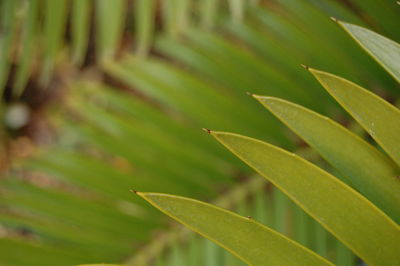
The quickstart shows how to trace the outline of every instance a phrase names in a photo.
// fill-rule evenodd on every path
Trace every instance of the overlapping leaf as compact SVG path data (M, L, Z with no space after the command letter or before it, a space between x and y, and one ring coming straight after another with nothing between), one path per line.
M233 213L203 202L198 201L187 198L165 194L151 193L143 193L137 192L140 196L165 213L193 230L214 241L250 265L291 265L295 264L302 265L333 265L316 254L276 232L249 218L242 217Z
M400 45L397 43L387 38L368 29L352 24L340 21L337 22L371 55L379 64L380 64L400 83Z
M390 264L400 259L400 255L397 251L397 244L400 239L400 230L398 225L363 196L333 176L308 162L296 155L261 141L236 134L210 131L212 135L220 142L236 155L283 191L295 202L365 261L371 264Z
M400 164L400 110L376 95L352 82L332 74L317 70L310 69L311 72L334 98L341 104L388 154L399 166Z
M335 167L344 174L355 188L359 190L378 206L385 211L397 221L400 221L400 210L398 207L400 204L400 183L397 176L400 170L391 160L381 153L375 148L342 126L326 117L313 112L301 106L273 97L253 96L257 99L267 108L298 134L314 148Z

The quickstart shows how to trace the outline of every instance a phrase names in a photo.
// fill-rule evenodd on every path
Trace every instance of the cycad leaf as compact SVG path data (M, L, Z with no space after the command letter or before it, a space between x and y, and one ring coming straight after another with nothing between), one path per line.
M118 47L119 42L122 36L125 17L126 15L127 1L123 0L116 0L112 1L102 0L98 0L100 1L95 1L96 5L96 37L97 46L96 46L99 59L103 63L113 58L115 54Z
M339 124L325 117L303 107L284 100L272 97L254 96L257 99L268 109L314 148L329 162L346 176L356 188L383 210L397 221L400 221L400 183L396 175L400 172L397 166L388 158L372 146ZM357 154L353 154L356 150Z
M395 107L376 95L366 90L354 83L332 74L314 69L309 69L311 72L324 87L357 121L388 154L399 166L400 164L400 110Z
M188 198L165 194L155 193L142 193L138 192L139 195L166 214L195 231L215 242L226 249L249 265L333 265L323 258L280 234L257 222L250 218L243 217L231 212L209 204Z
M22 40L22 50L20 58L19 56L18 68L14 84L13 93L16 98L21 96L28 81L34 59L35 42L36 40L38 26L39 6L39 0L29 0L29 5L27 17L24 23L24 30Z
M380 64L398 81L400 82L400 45L397 43L383 36L365 28L352 24L338 21L339 25L343 27L360 45L364 49Z
M397 246L400 240L400 231L398 226L380 210L360 194L333 176L294 154L264 142L237 134L209 131L213 136L236 155L279 188L322 225L363 259L367 263L373 265L390 265L394 262L400 260L400 254Z
M135 2L134 12L136 12L134 17L135 19L135 31L137 40L136 51L139 56L143 56L147 54L150 48L154 30L154 18L156 5L154 0L140 0Z
M90 10L93 4L89 1L85 1L75 0L72 2L72 6L71 32L72 46L71 48L73 56L73 61L79 64L83 62L88 46L89 38L90 22Z
M41 79L41 83L46 86L49 82L51 78L58 51L59 51L62 46L64 33L66 28L68 7L68 1L64 0L57 1L49 0L45 0L44 3L45 20L44 27L44 43L45 47L44 52L44 58L42 74Z

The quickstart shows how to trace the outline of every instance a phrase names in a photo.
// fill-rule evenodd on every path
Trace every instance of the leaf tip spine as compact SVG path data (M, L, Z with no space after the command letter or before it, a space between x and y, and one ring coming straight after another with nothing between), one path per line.
M338 23L339 20L336 18L332 16L329 18L336 23Z
M247 92L248 95L258 100L260 99L258 98L262 96L253 93Z
M202 128L202 130L209 134L211 134L211 130L206 128Z
M309 66L305 65L306 64L301 64L301 65L304 69L309 70L310 69Z
M133 189L130 189L129 191L137 195L138 195L139 192Z

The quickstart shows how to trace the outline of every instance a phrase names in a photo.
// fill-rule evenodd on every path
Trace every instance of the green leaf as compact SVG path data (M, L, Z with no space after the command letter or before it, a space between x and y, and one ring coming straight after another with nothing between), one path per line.
M345 29L357 42L360 46L364 49L380 64L398 81L400 82L400 45L397 43L387 38L368 29L352 24L340 21L337 21L339 25Z
M219 1L215 0L205 0L201 2L200 3L199 9L201 25L205 28L209 29L213 27L215 25L217 17L219 5Z
M181 33L188 29L189 23L189 19L191 16L191 4L192 4L190 0L167 0L161 2L163 23L166 32L172 36L177 37Z
M71 37L72 41L71 48L73 56L73 61L79 64L83 63L86 52L87 52L89 40L90 20L90 9L93 7L90 1L73 0L72 4L72 8L71 13L72 13L71 26Z
M4 93L3 92L5 86L7 82L8 77L10 70L10 66L12 61L11 54L10 55L16 32L15 28L16 24L15 11L17 7L16 1L10 0L5 0L0 3L0 26L2 29L0 40L0 92Z
M41 73L40 81L42 85L47 86L51 79L53 73L53 69L55 65L57 58L57 54L62 46L63 44L63 38L66 28L68 8L68 1L64 0L55 1L51 0L46 0L44 4L44 15L45 17L43 33L44 35L44 47L45 45L44 53L42 75Z
M253 96L258 100L268 109L315 149L330 163L347 177L355 187L359 190L374 203L397 221L400 221L400 182L396 176L399 172L398 167L388 158L368 143L339 124L324 116L318 114L299 105L280 99L272 97Z
M88 258L82 254L78 254L71 252L71 250L60 249L53 244L52 246L43 246L37 242L33 242L26 241L19 239L2 237L0 239L1 261L2 265L14 265L18 266L27 265L32 265L51 266L55 264L70 265L75 265L81 261ZM20 249L24 251L24 257L19 253Z
M228 2L232 20L233 24L237 25L237 24L243 20L244 11L244 7L245 1L241 0L229 0Z
M138 192L136 193L166 214L195 231L220 245L242 260L250 265L293 265L293 263L301 265L333 265L323 258L280 234L257 222L250 218L243 217L231 212L209 204L188 198L165 194L155 193L142 193Z
M21 55L18 62L18 68L15 79L13 93L15 97L20 97L22 94L25 88L32 70L32 66L35 58L34 53L36 48L35 43L37 39L37 35L39 10L39 0L30 0L29 3L29 7L27 11L26 18L24 21L24 30L22 40Z
M400 233L399 226L375 206L360 194L333 176L296 155L267 143L247 137L230 133L209 131L212 135L232 152L283 191L297 204L358 255L367 263L373 265L390 265L400 260L400 256L397 245L400 240Z
M140 0L135 2L134 10L135 14L134 18L135 20L135 31L137 40L136 43L136 53L140 56L146 56L150 48L153 36L154 28L154 17L156 9L155 0Z
M354 83L332 74L309 68L310 71L325 88L357 121L388 154L399 166L400 164L400 110L395 107L376 95L366 90Z
M123 0L118 0L110 1L104 0L100 0L95 2L96 6L96 29L97 55L101 63L103 63L113 58L116 53L123 33L124 21L127 14L125 11L127 7L127 1Z

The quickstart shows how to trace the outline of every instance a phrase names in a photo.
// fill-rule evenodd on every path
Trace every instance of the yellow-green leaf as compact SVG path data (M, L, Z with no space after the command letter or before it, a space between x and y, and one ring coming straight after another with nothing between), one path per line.
M231 212L209 204L195 200L183 197L165 194L155 193L136 193L166 214L193 230L215 242L226 249L249 265L275 265L279 266L284 265L333 265L323 258L293 241L248 217L243 217Z
M373 204L360 194L333 176L298 156L275 146L252 138L230 133L209 131L214 137L236 155L279 188L285 193L297 204L352 250L369 265L392 265L400 260L400 254L398 250L398 244L400 240L400 230L398 225Z
M309 68L311 72L324 87L357 121L371 136L388 154L399 166L400 164L400 110L376 95L366 90L354 83L332 74Z
M398 81L400 82L400 45L397 43L387 38L368 29L352 24L338 21L339 25L343 27L360 45L364 49L380 64Z
M385 155L380 152L371 145L339 124L324 116L318 114L299 105L280 99L274 97L254 96L261 103L322 155L325 159L346 176L357 189L399 223L400 219L400 183L396 175L400 172L399 168Z

